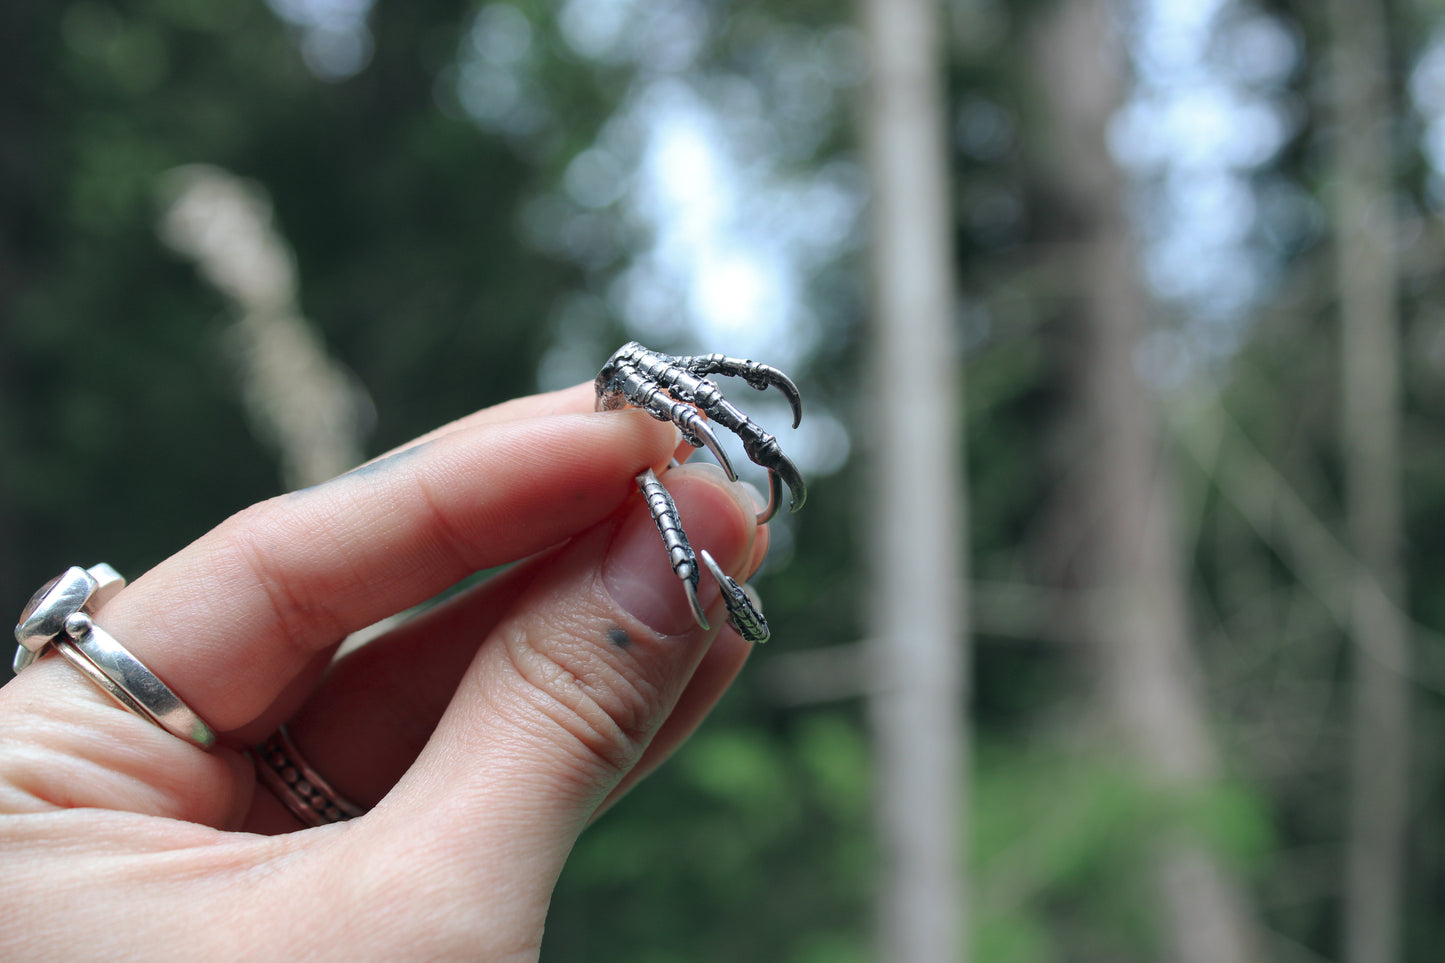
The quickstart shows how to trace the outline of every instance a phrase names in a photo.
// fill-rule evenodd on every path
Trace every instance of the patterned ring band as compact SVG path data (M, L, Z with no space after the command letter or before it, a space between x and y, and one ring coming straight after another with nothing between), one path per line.
M284 725L268 738L250 751L258 776L292 813L309 826L315 827L346 820L362 815L366 811L339 794L313 769L303 760Z
M209 726L143 663L93 621L92 612L124 587L124 579L109 566L101 563L88 569L70 568L37 591L23 611L14 633L19 646L13 668L18 673L53 648L126 710L205 750L214 746L216 736Z

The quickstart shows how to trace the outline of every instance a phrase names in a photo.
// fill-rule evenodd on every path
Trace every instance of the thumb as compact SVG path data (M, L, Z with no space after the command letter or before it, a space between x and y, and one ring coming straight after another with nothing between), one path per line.
M415 859L406 864L423 886L447 890L451 900L480 892L507 893L527 903L538 933L556 876L578 834L607 795L635 765L674 705L726 615L717 586L705 575L698 592L713 629L699 629L645 502L639 495L614 518L577 537L526 589L483 645L432 739L407 776L368 817L378 831L393 820ZM743 487L729 483L713 465L676 468L664 476L694 550L708 550L732 576L748 576L757 510Z

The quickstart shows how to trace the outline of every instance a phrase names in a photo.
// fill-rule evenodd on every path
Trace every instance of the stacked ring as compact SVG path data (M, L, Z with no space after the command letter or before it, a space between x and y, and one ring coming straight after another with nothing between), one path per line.
M303 760L284 725L265 741L252 749L251 753L259 777L293 814L309 826L315 827L350 819L363 814L365 810L339 794L314 770Z
M93 613L124 586L124 579L109 565L99 564L85 570L74 566L41 587L26 606L14 631L19 647L13 664L17 674L53 648L122 707L174 735L206 750L214 745L216 736L209 726L133 654L93 622Z
M41 587L23 609L14 634L19 645L13 664L17 674L51 650L60 654L123 708L183 740L208 750L217 742L214 731L153 672L93 620L95 611L124 587L125 581L110 565L99 564L86 569L71 567ZM284 726L250 753L261 781L305 824L319 826L360 816L364 810L336 792L303 760Z

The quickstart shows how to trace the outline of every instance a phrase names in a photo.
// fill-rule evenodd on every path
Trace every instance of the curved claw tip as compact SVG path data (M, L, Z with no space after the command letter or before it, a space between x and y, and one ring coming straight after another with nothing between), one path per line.
M795 383L789 378L779 372L779 380L774 382L785 395L790 405L793 418L791 426L795 429L799 427L802 416L802 405L801 394Z
M785 486L788 492L790 513L797 512L804 504L806 497L806 489L800 474L790 462L786 462L782 470L769 470L769 500L767 505L756 517L757 525L765 524L776 515L782 503Z
M763 525L770 521L776 514L781 503L783 486L777 474L770 471L768 476L769 480L769 499L767 504L756 516L756 525Z
M696 584L692 579L684 582L689 604L695 619L701 628L706 631L712 629L704 612L698 596Z
M726 584L725 579L729 578L712 556L705 548L699 551L700 558L716 580L721 584Z
M757 524L764 524L774 517L782 504L785 486L788 492L790 513L799 511L806 499L806 488L800 475L789 461L781 470L769 470L769 500L767 505L757 516Z
M800 479L796 485L790 485L790 513L799 511L803 505L806 499L806 489Z
M796 384L790 377L777 368L770 365L757 364L752 373L739 372L755 389L764 390L770 386L779 389L786 397L790 406L793 418L792 428L797 428L801 422L802 412L802 404L801 393ZM753 364L746 361L744 366Z
M712 454L724 471L730 481L736 482L738 477L734 468L716 436L706 424L700 421L694 426L694 430L704 445Z
M706 550L702 550L700 554L704 563L723 590L723 600L728 612L728 622L742 638L751 643L762 643L768 641L771 635L756 592L750 585L739 583L727 575Z

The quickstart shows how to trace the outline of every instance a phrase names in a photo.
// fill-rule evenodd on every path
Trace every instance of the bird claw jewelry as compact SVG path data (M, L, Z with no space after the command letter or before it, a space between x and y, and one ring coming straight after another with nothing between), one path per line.
M796 429L802 416L801 396L793 381L773 366L719 354L672 356L653 351L631 341L614 353L596 377L597 410L636 407L676 426L690 446L708 448L733 482L738 477L711 426L716 424L738 436L749 459L769 472L769 503L756 517L760 525L776 515L786 490L792 512L800 509L807 495L801 474L773 437L728 400L707 375L717 374L740 377L755 389L777 388L788 399ZM697 597L700 571L699 560L688 541L674 501L650 468L636 479L662 537L674 572L683 582L695 618L702 628L710 628ZM748 641L764 642L771 634L753 594L726 575L708 553L702 552L702 562L720 585L729 623Z

